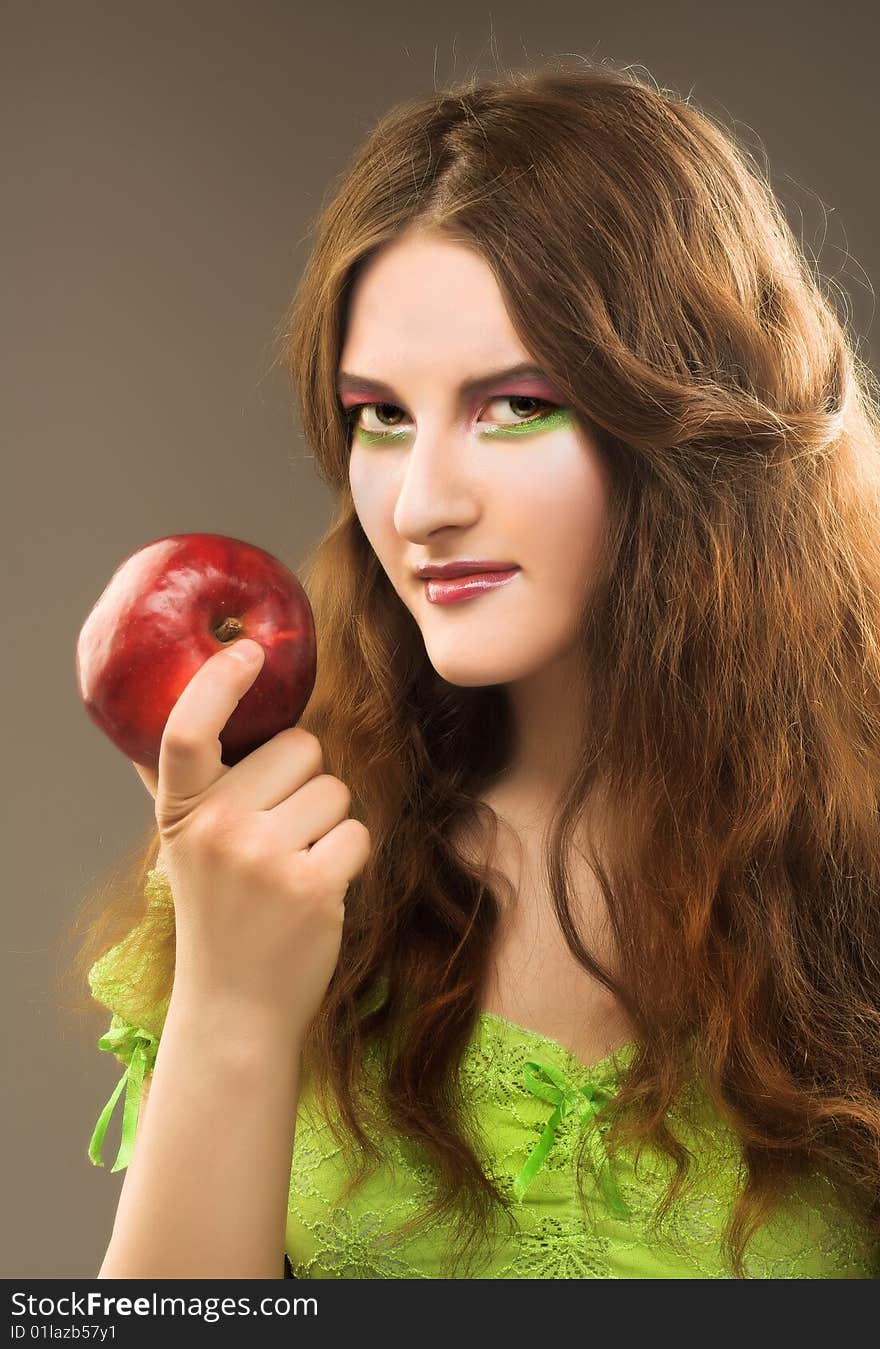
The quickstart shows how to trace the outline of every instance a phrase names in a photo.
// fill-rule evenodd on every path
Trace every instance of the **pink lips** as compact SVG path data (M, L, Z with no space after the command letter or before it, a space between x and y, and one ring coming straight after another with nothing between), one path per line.
M431 577L425 581L426 593L429 602L437 604L449 604L459 602L507 584L517 575L519 567L503 572L482 572L446 580Z

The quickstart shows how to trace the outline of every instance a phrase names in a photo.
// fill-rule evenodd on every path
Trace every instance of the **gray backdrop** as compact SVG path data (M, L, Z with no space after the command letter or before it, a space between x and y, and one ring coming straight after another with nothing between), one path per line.
M111 1056L84 1044L52 998L57 942L78 900L151 823L151 803L132 769L86 717L75 688L73 657L78 628L117 565L144 542L172 532L210 531L251 539L296 569L323 530L332 506L301 441L283 371L269 372L274 335L307 253L306 229L331 181L378 115L395 102L476 69L519 68L569 52L635 65L732 124L751 149L764 145L776 190L806 248L845 292L851 322L872 365L873 283L879 275L876 72L880 11L875 4L751 3L558 0L491 6L447 0L441 5L259 2L4 3L0 36L0 133L3 155L2 451L3 457L4 763L3 856L5 864L3 1143L3 1243L0 1277L94 1277L108 1242L124 1173L110 1174L120 1120L109 1130L103 1171L86 1158L91 1129L122 1070Z

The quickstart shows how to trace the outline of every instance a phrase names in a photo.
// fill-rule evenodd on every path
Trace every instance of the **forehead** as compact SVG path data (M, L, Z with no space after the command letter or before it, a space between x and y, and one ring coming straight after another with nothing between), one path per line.
M340 361L341 367L379 375L383 372L368 368L372 360L406 363L444 352L467 363L490 367L528 359L530 354L517 337L493 271L478 253L462 244L435 236L404 237L384 246L365 266L353 285Z

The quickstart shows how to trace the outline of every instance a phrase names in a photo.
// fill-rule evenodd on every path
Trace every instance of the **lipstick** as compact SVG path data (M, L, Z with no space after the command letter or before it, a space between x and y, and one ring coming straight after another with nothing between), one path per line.
M430 603L445 605L457 603L474 597L507 584L518 574L519 568L501 572L482 572L445 580L430 578L425 581L426 595Z

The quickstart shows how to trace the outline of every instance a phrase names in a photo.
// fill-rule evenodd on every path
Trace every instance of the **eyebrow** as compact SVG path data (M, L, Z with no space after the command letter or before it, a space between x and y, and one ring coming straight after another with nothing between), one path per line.
M523 363L464 381L459 385L459 394L463 397L483 392L497 383L516 378L534 378L548 383L548 378L544 371L531 364ZM390 385L368 377L340 371L337 381L338 393L378 394L392 401L399 397Z

